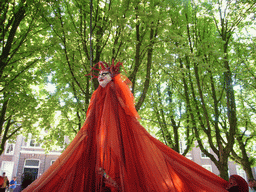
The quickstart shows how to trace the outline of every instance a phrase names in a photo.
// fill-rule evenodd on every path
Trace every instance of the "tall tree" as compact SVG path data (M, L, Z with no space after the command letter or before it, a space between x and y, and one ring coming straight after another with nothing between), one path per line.
M255 128L255 113L256 111L253 105L254 101L255 89L254 85L255 83L254 66L253 64L255 60L254 54L255 48L252 44L253 43L253 39L250 34L246 33L238 35L238 40L232 45L233 49L233 53L230 54L233 59L234 67L235 72L234 81L236 85L237 93L237 97L236 104L237 102L238 120L238 125L239 129L235 137L236 139L235 146L232 150L231 155L231 159L235 161L238 164L242 166L246 173L248 179L253 179L252 167L254 167L256 162L255 161L253 147L256 136Z
M40 17L38 14L41 4L36 1L31 1L21 0L17 1L9 0L5 0L0 3L1 14L0 19L0 40L1 44L0 53L0 123L1 145L0 154L3 152L6 141L15 137L20 132L21 128L23 132L34 130L33 125L37 120L35 111L39 101L37 99L37 93L33 91L31 86L38 84L41 80L42 71L38 67L44 59L47 51L46 42L47 42L44 36L44 30L45 26L40 22Z
M193 110L191 110L191 119L197 119L193 126L195 131L197 142L202 152L208 156L215 164L219 169L221 178L228 180L228 159L233 147L235 141L234 139L238 131L238 125L235 94L231 62L229 56L230 52L231 42L234 41L233 36L236 27L248 14L233 15L231 10L227 15L226 9L234 9L235 2L227 2L226 7L219 1L217 4L218 10L216 13L211 3L206 5L208 7L200 8L194 4L187 4L184 12L187 22L187 35L190 54L185 55L182 62L188 71L188 80L191 92L191 98L186 99L192 101ZM212 155L204 144L206 138L209 143L210 147L216 156ZM210 16L199 16L206 10ZM228 19L234 20L233 24L229 24ZM219 19L215 16L218 11ZM214 27L212 17L216 25ZM245 6L252 7L246 3ZM226 17L228 14L231 18ZM216 48L215 52L212 51Z

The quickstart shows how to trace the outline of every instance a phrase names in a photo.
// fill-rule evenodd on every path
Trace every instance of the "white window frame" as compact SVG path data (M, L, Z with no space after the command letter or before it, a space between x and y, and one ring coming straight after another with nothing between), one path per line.
M183 154L186 147L186 144L184 140L182 140L184 139L180 140L179 145L180 149L180 153Z
M210 153L211 153L211 149L208 143L204 142L204 146L206 150ZM202 159L209 159L211 158L207 157L200 149L200 155Z
M51 164L49 165L51 165L57 160L51 160Z
M179 141L180 153L181 154L183 154L187 146L185 141L186 140L182 139ZM192 152L189 152L186 154L186 158L190 159L191 160L192 160L191 153Z
M24 148L41 148L42 144L43 143L39 143L39 145L40 146L30 146L32 140L33 141L34 140L36 144L37 143L38 144L36 141L36 140L37 139L32 139L32 135L30 132L28 135L27 141L23 147Z
M24 168L38 168L39 170L40 166L40 159L25 159L23 168L23 172L24 172ZM30 166L26 165L26 161L28 160L34 160L39 162L38 165L39 166ZM38 172L39 174L39 171Z
M212 172L212 165L202 165L202 167L206 169L211 172Z
M29 139L28 142L28 147L33 148L41 148L42 144L37 142L36 143L36 139ZM34 141L35 145L39 144L39 146L31 146L31 142Z
M5 155L14 155L15 145L16 144L10 143L8 141L6 142L5 151ZM7 153L8 147L11 145L13 145L13 149L11 153Z
M41 164L40 159L25 159L23 169L23 173L24 173L25 168L38 168L38 170L37 179L39 177L40 169L40 162ZM35 160L39 162L38 165L39 166L27 166L26 163L27 160Z

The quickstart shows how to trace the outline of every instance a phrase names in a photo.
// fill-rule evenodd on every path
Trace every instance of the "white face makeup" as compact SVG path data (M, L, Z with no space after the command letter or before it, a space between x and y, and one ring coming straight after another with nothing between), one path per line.
M112 79L109 71L105 70L106 71L100 71L98 78L99 85L103 87L105 87Z

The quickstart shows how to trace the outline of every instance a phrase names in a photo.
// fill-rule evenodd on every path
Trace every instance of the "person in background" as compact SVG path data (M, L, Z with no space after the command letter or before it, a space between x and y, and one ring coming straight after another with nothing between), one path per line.
M6 188L8 188L9 182L9 181L6 175L5 176L5 172L3 172L3 176L2 177L4 178L4 182L0 189L0 192L5 192Z
M241 176L237 175L231 175L229 181L229 182L226 189L230 192L249 192L249 188L247 183Z
M248 184L249 188L249 192L256 192L256 180L254 179L249 179Z
M4 183L4 179L1 175L0 178L0 189Z
M16 187L17 184L16 177L13 177L13 181L12 179L9 185L9 191L12 192L13 192Z

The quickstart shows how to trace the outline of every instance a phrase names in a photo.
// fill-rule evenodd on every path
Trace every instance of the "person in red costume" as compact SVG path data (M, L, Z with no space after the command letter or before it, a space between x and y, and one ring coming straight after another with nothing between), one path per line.
M29 186L23 192L33 191L48 192L100 192L107 191L116 192L120 191L125 192L227 192L226 187L228 182L181 155L151 136L140 124L138 120L139 116L134 105L134 98L130 90L128 85L130 81L119 73L119 67L123 64L119 62L115 65L113 61L111 65L100 61L97 65L101 68L98 78L99 86L92 95L85 122L80 130L74 139L62 154L48 170ZM98 70L94 66L92 70Z
M241 176L237 175L231 175L229 181L229 182L226 189L230 192L249 192L249 188L247 183Z

